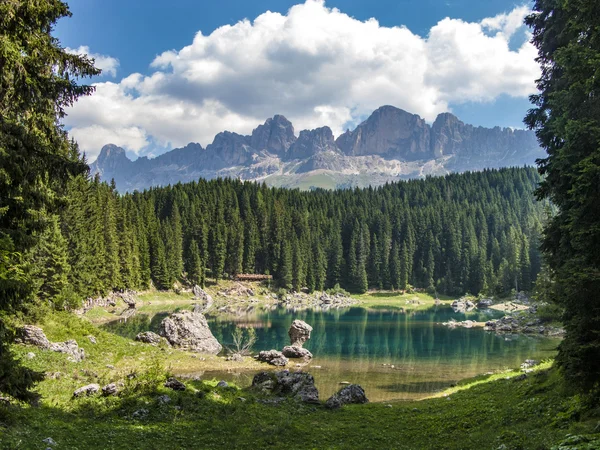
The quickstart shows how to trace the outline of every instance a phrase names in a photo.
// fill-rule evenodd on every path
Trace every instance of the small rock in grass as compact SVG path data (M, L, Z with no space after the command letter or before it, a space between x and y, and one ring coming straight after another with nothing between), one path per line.
M73 396L77 398L77 397L90 396L96 393L100 390L100 386L99 385L94 383L95 384L91 384L81 387L74 391Z
M111 383L102 387L102 395L105 396L110 396L116 394L118 390L117 386L115 383Z
M136 419L140 419L144 418L148 415L149 411L146 409L142 408L142 409L137 410L132 414L132 418Z
M222 380L218 382L217 387L221 388L225 388L229 386L227 382L223 380Z
M242 397L238 397L238 400L242 402L246 402L247 400L246 398Z
M26 359L31 359L35 358L36 355L34 354L36 353L30 352L28 353L27 353L26 357L28 358Z
M111 369L115 369L115 366L110 364L107 364L106 367L107 368L113 370Z
M331 397L326 401L325 406L332 409L340 407L347 404L362 404L368 402L364 389L359 385L355 384L351 384L343 388Z
M54 446L58 444L50 437L47 438L43 439L42 443L43 442L51 446Z
M171 400L170 396L166 395L162 395L157 398L157 402L162 405L169 403Z
M95 337L96 336L90 335L87 336L89 340L92 344L97 344L97 341Z
M165 382L164 386L173 390L180 391L184 391L186 388L185 384L175 378L171 377Z

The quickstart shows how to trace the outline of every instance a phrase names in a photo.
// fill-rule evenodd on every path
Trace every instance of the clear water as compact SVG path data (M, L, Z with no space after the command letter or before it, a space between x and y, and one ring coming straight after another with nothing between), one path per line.
M554 356L558 341L551 339L521 335L503 336L476 328L467 329L463 328L450 329L440 324L450 319L484 321L492 317L492 312L460 314L445 305L420 312L405 312L398 310L377 310L355 307L341 310L292 312L281 309L265 312L256 312L209 318L210 328L217 339L226 346L231 344L231 335L236 326L255 328L258 338L253 351L280 349L289 344L287 332L294 319L304 320L313 327L312 337L305 345L315 356L309 364L293 360L288 368L295 369L297 364L314 375L321 398L325 399L339 389L342 382L358 383L365 389L370 400L375 401L418 399L443 389L462 379L497 370L517 367L526 359L542 359ZM215 378L233 381L242 386L250 385L254 372L206 372L201 375L205 378ZM137 332L156 328L160 321L156 317L151 320L140 318L144 323L129 320L127 324L114 324L107 327L128 327L117 332L134 336Z

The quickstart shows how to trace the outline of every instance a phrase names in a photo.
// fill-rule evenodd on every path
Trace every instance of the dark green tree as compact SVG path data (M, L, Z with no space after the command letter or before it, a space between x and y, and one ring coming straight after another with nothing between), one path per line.
M597 385L600 379L600 304L597 299L600 288L600 171L600 28L600 3L596 0L575 0L569 1L535 0L533 13L526 18L526 23L531 26L533 35L532 42L537 48L542 74L537 83L539 93L530 97L534 106L525 117L526 124L536 131L541 146L547 150L548 157L539 161L539 170L545 177L538 191L538 197L551 200L559 209L545 228L542 246L555 282L552 296L557 303L564 307L565 338L560 345L557 362L571 382L586 390Z
M93 87L78 84L78 79L100 73L88 58L67 53L51 34L56 21L70 14L67 4L57 0L34 1L0 1L0 390L21 399L29 398L29 389L39 377L22 368L14 361L8 346L14 337L9 325L9 318L17 309L22 309L31 298L33 285L21 258L36 242L36 238L47 226L47 212L52 212L63 199L65 183L71 175L85 172L86 165L73 152L65 131L60 124L65 108L73 104L79 96L93 93Z

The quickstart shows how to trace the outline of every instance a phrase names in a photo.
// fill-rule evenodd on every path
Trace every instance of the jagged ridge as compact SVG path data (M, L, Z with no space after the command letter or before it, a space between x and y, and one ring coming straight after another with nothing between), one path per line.
M533 132L496 127L490 129L466 124L450 113L441 113L430 127L421 117L391 106L381 106L352 131L348 130L336 139L328 126L300 132L297 138L291 122L281 115L276 115L260 125L248 136L226 131L217 134L212 143L205 148L195 143L168 152L153 159L143 157L133 161L128 159L123 149L112 144L105 145L97 159L91 166L92 173L98 173L103 180L114 179L120 191L130 191L147 187L221 176L229 176L249 180L262 180L275 185L287 185L300 177L326 173L335 179L335 186L374 185L401 178L410 178L449 172L534 164L535 159L544 156Z

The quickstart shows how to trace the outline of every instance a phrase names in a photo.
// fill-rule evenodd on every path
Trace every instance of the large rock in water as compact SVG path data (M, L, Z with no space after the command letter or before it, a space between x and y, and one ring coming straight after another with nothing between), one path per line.
M160 334L166 338L172 346L181 348L201 353L217 354L222 350L222 346L213 335L208 326L206 319L203 314L189 311L185 311L172 314L161 322L161 330Z
M274 350L262 351L258 353L257 359L262 362L266 362L272 365L279 366L284 366L288 364L288 360L283 354L283 353L273 349Z
M312 353L308 350L302 347L294 346L285 346L282 351L283 355L289 358L304 358L309 359L313 357Z
M364 390L360 385L354 384L350 384L339 391L331 397L326 401L325 406L332 409L340 407L347 404L361 404L369 402L368 401Z
M289 329L288 333L291 342L291 346L302 347L305 342L310 338L312 327L305 322L300 320L294 320L292 324Z

